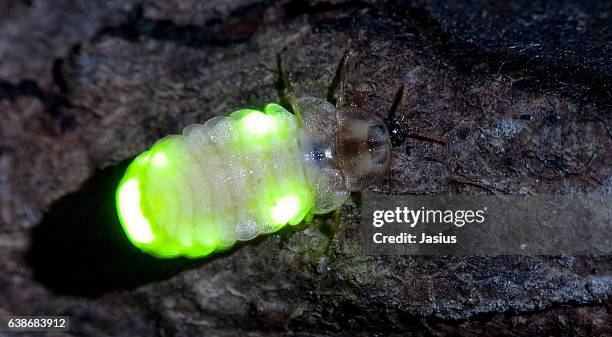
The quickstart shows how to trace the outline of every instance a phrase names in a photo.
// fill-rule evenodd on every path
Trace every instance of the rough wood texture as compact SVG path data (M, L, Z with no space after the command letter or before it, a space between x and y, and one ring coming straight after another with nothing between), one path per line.
M124 240L114 213L113 192L126 161L167 133L178 133L185 125L278 99L275 54L282 50L294 83L304 95L327 97L339 60L348 47L357 55L346 97L383 118L395 132L391 173L372 191L391 194L466 194L593 193L609 195L612 191L611 71L612 13L609 3L531 2L519 6L500 0L488 5L476 0L452 6L419 1L396 4L373 1L214 1L80 2L35 0L0 4L0 109L4 117L0 127L0 315L70 314L73 331L59 335L118 336L180 336L369 335L373 334L458 335L596 335L611 334L612 259L608 257L399 257L359 255L357 236L359 197L343 207L340 230L333 231L331 217L318 217L310 227L286 230L203 261L159 261L139 253ZM448 139L448 145L404 136L414 130Z

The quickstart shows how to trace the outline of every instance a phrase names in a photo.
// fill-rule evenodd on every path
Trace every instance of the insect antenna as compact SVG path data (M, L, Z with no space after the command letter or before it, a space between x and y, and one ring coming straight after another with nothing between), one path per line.
M407 123L405 116L402 116L398 119L396 115L398 108L402 105L407 88L403 85L401 85L397 92L392 105L385 122L389 129L393 146L398 146L404 142L405 138L409 138L437 143L443 145L448 144L448 140L443 137L434 134L421 132L413 130Z
M433 134L419 133L421 132L411 131L406 134L407 137L419 140L427 141L432 142L443 145L447 145L448 144L448 140L439 136Z

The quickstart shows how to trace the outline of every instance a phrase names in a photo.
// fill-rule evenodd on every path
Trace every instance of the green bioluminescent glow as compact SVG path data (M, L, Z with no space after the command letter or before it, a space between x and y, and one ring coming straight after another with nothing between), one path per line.
M136 242L146 244L152 242L154 238L152 233L150 224L143 214L140 205L140 193L137 178L131 178L123 184L118 194L118 205L119 213L125 226L125 230L133 241Z
M241 123L249 134L256 136L260 136L274 132L276 128L276 120L272 117L258 111L252 111L243 117Z
M280 224L284 224L288 222L299 213L300 209L300 201L298 197L292 195L283 197L277 199L274 206L270 209L272 218L275 223Z
M119 218L129 239L136 247L155 256L165 258L180 256L203 257L212 252L229 248L238 240L248 240L260 234L274 232L285 226L299 224L313 207L313 189L308 180L298 142L301 130L294 116L277 104L268 104L263 111L245 109L234 112L230 116L202 125L191 125L184 130L182 135L165 137L134 159L126 171L118 187L116 199Z

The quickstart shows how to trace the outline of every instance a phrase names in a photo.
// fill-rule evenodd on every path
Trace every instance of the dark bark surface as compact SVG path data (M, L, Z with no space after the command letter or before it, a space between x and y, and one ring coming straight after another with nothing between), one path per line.
M342 207L340 230L332 229L333 216L317 217L312 225L288 229L203 260L159 261L136 251L123 236L114 211L114 190L127 161L166 134L180 132L184 126L237 110L278 100L275 54L282 51L293 83L302 94L328 98L340 57L348 48L356 54L346 99L362 106L384 119L395 134L391 173L371 191L388 194L612 194L612 75L612 8L608 2L530 2L523 4L473 1L452 5L429 2L384 3L375 1L152 1L148 2L44 1L0 2L0 241L0 315L71 315L72 330L52 336L143 336L406 335L508 335L612 335L612 258L587 256L541 257L450 257L370 256L359 253L359 195ZM448 145L407 137L412 129L448 139Z

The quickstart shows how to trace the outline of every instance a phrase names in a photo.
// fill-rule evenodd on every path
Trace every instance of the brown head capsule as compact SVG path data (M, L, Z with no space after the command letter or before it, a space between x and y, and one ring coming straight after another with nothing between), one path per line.
M386 173L389 167L391 151L391 144L388 130L381 119L358 107L342 107L336 111L337 128L335 145L338 165L344 176L347 191L358 191L374 184Z

